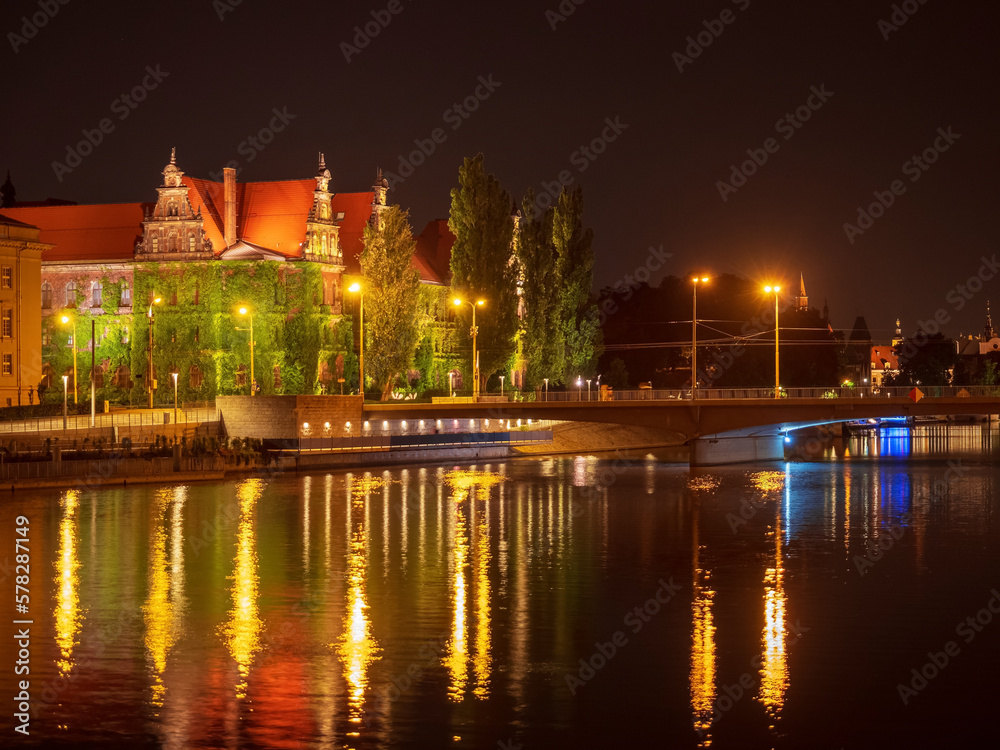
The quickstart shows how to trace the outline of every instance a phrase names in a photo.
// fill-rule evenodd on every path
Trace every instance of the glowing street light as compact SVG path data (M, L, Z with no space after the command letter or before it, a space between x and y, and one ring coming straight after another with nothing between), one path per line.
M92 358L90 376L91 398L91 412L90 427L95 427L96 417L95 369L96 329L96 321L91 317L92 326L91 347ZM75 315L65 314L61 316L61 321L64 325L72 322L73 355L74 363L74 404L78 404L77 357L78 350L76 325L77 319Z
M549 379L548 378L544 378L544 400L547 401L547 397L548 385Z
M588 393L588 403L591 399L591 387L592 379L587 379Z
M576 383L578 387L578 400L582 400L582 377L578 376L577 382Z
M175 394L174 405L174 420L175 430L177 425L178 417L178 373L174 372L172 375L174 387Z
M501 396L503 396L504 392L504 382L505 376L499 376L499 377L501 384Z
M153 404L154 392L156 384L153 375L154 324L154 305L160 304L162 299L151 292L147 315L149 319L148 324L148 376L147 380L148 390L148 408L153 409Z
M473 316L472 321L471 334L473 341L473 373L474 377L473 384L473 396L474 400L478 400L479 392L479 382L480 378L479 369L479 361L477 349L477 340L478 328L476 324L476 307L485 305L485 300L479 299L474 302L468 301L464 301L457 297L452 300L455 306L469 305L472 309Z
M253 313L245 306L239 307L239 314L243 316L247 316L249 320L249 329L236 328L236 330L242 331L249 330L250 363L250 396L256 396L256 385L254 365L254 348L253 325Z
M776 285L772 286L764 286L764 292L769 294L773 292L775 300L775 385L774 398L780 398L780 371L779 348L779 300L780 286Z
M692 383L691 396L692 401L696 399L697 387L697 290L699 282L703 284L709 282L711 278L707 277L693 277L693 303L692 326L692 347L691 370L691 381Z
M65 314L61 316L61 321L64 325L68 324L72 319L72 334L73 368L74 390L74 405L78 404L77 365L77 343L76 322L75 317L71 319L69 316Z
M363 320L364 298L364 291L360 283L356 282L347 287L349 292L360 294L359 318L360 337L359 346L359 391L362 396L362 400L364 400L365 387L363 350L364 352L364 331Z

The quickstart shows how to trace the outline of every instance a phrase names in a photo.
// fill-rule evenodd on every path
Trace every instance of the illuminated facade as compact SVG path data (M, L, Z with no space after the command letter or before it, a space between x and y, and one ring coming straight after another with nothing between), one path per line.
M20 406L37 401L34 390L41 377L42 354L41 350L40 279L41 259L44 251L52 247L40 241L40 230L35 226L4 215L0 215L0 406Z

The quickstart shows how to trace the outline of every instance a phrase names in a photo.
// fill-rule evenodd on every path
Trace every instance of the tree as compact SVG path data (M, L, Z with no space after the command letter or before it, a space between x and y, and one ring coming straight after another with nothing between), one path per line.
M899 374L892 379L891 385L912 385L943 386L948 385L951 377L951 370L957 363L958 358L954 341L939 333L928 335L920 330L914 337L906 339L895 348L899 363Z
M540 214L536 209L534 191L530 190L522 202L522 217L519 223L515 245L522 278L522 298L524 305L524 317L522 321L523 353L527 365L526 388L533 388L548 379L554 384L562 382L565 359L565 346L561 321L562 310L558 299L559 279L555 251L551 242L553 212L551 208Z
M614 389L625 389L628 385L628 375L625 363L619 356L612 360L608 369L604 376L604 380L607 385Z
M458 297L472 301L483 299L487 301L477 316L481 386L492 373L506 366L514 355L517 326L517 270L512 248L513 224L510 212L512 203L510 196L493 176L485 172L483 154L466 159L459 171L459 186L451 191L451 204L449 227L456 239L451 252L452 288ZM461 315L471 321L471 309L463 304Z
M591 294L594 258L592 249L593 231L584 228L582 222L583 202L582 189L578 187L571 192L562 191L552 217L552 242L556 255L556 265L559 285L558 292L560 322L565 349L563 379L566 383L578 376L593 373L601 350L601 333L596 306Z
M367 320L366 329L366 372L382 389L382 400L387 400L398 375L407 369L412 361L418 341L417 305L419 290L419 272L410 264L415 245L407 213L395 205L382 212L377 227L365 227L363 238L364 248L360 259L361 269L367 284L364 303Z

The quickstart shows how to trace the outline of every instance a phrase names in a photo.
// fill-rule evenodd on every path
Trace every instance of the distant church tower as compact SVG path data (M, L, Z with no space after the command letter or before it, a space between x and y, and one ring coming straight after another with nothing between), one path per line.
M142 237L136 245L135 259L160 261L173 260L194 260L211 259L213 255L212 244L204 232L201 208L195 213L188 196L189 188L182 181L184 173L176 166L176 149L172 149L170 161L163 171L163 184L157 188L158 199L151 215L147 214L144 219Z
M799 295L796 299L796 306L798 311L803 312L807 311L809 306L808 303L808 298L804 283L804 278L802 274L800 274L800 290Z
M896 327L894 333L892 340L892 346L895 347L900 346L903 342L903 337L901 329L901 322L898 317L895 322Z
M11 180L9 171L8 169L6 180L0 189L0 207L7 208L15 207L16 203L16 190Z
M305 257L310 260L342 265L343 260L339 242L339 227L336 222L343 217L332 215L331 201L332 193L328 190L332 175L325 163L325 154L320 153L312 206L306 220L306 234L303 246Z
M990 304L987 300L987 319L983 334L983 341L989 341L996 337L995 331L992 323L990 311Z
M372 211L369 223L372 227L377 228L381 225L381 217L382 213L387 207L387 194L389 187L388 181L384 177L380 167L377 171L376 180L372 187L374 195L372 205Z

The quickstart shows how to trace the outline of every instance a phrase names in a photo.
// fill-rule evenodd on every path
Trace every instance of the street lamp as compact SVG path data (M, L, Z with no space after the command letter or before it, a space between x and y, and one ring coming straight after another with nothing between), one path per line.
M780 398L780 370L779 347L779 298L780 286L764 286L764 292L769 294L773 292L775 300L775 389L774 398Z
M577 384L578 388L578 400L582 400L582 377L578 376Z
M454 398L453 381L453 372L449 370L448 374L449 384L449 397Z
M249 330L250 363L250 375L251 381L250 386L251 396L256 396L256 386L254 364L254 349L253 326L253 313L245 306L239 308L240 315L248 316L249 322L249 328L245 329L237 328L236 330L242 331Z
M504 382L505 376L499 376L499 378L501 382L501 396L503 396L504 392Z
M544 400L547 401L547 396L548 384L549 380L548 378L544 378L544 387L545 385L544 394Z
M472 321L471 334L473 341L473 373L474 377L473 384L473 398L477 401L479 394L479 362L477 348L477 340L478 328L476 324L476 307L485 305L485 300L476 300L475 303L468 301L464 301L457 297L453 299L454 306L459 306L466 304L470 306L473 314Z
M349 292L360 294L359 321L360 334L359 347L359 391L362 396L362 400L364 400L364 388L365 382L364 375L364 359L363 355L364 347L364 331L363 320L364 298L364 291L360 283L354 282L348 289Z
M155 382L153 375L154 322L154 305L161 303L161 298L155 296L155 293L151 293L149 306L147 314L149 319L148 326L148 408L152 409L154 396Z
M699 283L707 283L711 279L708 277L693 277L693 303L692 326L692 340L691 377L692 381L691 399L696 400L697 378L697 288Z
M587 379L588 391L588 403L591 399L591 385L592 379Z
M66 431L67 427L68 397L67 390L68 384L67 386L68 376L63 374L62 378L64 382L64 399L63 422L63 430Z
M78 389L77 382L77 346L76 321L74 317L73 322L71 338L72 338L73 364L74 394L74 404L78 405L78 397L77 393ZM68 315L63 315L60 320L64 325L69 323L71 319Z
M177 425L178 417L178 373L174 372L172 375L174 387L175 394L174 405L174 420L175 430Z

